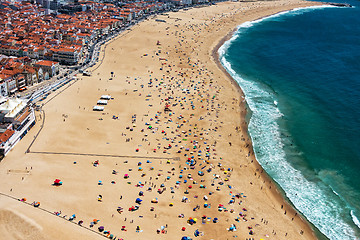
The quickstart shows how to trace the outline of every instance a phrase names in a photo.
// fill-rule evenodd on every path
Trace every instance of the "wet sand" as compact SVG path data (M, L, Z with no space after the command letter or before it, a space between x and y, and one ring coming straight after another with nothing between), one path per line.
M317 4L313 2L284 1L264 2L225 2L209 7L169 13L145 21L125 32L101 49L100 56L102 63L93 67L91 77L80 76L77 82L49 102L44 101L43 112L37 112L37 124L0 164L0 192L18 199L25 198L27 203L41 202L39 209L8 197L1 194L0 216L8 221L0 221L0 228L6 233L0 239L71 239L79 237L90 239L101 239L112 234L119 239L181 239L182 235L194 238L194 232L198 229L201 239L229 239L235 237L243 239L316 239L310 227L288 204L254 158L245 120L246 108L241 90L221 67L214 52L238 24L285 10ZM103 112L93 112L92 108L103 94L112 95ZM31 147L30 153L24 153L41 127L45 117L43 128ZM52 186L55 179L59 179L64 183L60 186ZM111 233L105 235L97 230L100 226ZM13 233L20 225L25 231ZM196 223L189 224L189 218L197 219ZM71 221L67 220L73 213L77 217ZM60 217L52 213L61 211ZM138 197L142 203L134 203ZM77 225L81 219L83 228ZM161 19L167 22L159 22L154 19ZM94 219L101 220L93 225ZM230 231L231 226L237 231Z

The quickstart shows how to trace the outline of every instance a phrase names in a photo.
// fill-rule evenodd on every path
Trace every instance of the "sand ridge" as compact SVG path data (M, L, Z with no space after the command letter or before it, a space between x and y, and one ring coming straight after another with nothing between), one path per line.
M294 210L287 205L255 160L243 116L246 112L242 96L212 59L211 52L219 41L238 24L277 12L302 6L314 5L314 2L280 1L266 2L227 2L205 8L199 8L156 16L167 23L157 22L153 18L143 22L102 48L100 58L105 55L102 65L96 66L91 77L84 77L43 107L46 117L43 129L27 154L25 150L40 126L36 125L31 131L1 163L1 174L4 180L0 184L1 191L33 201L41 201L41 207L58 212L66 219L76 213L76 222L83 221L82 225L95 230L102 226L120 239L179 239L183 236L193 237L197 229L201 239L227 239L235 237L261 239L314 239L311 229ZM88 234L93 240L102 237L71 224L61 223L62 230L54 229L51 223L56 216L49 214L41 223L43 235L55 235L60 239L74 238ZM105 112L93 112L92 108L103 93L113 97L105 107ZM7 169L31 169L30 174L8 174ZM57 177L63 181L63 185L58 187L50 185ZM197 218L196 224L189 224L189 218ZM38 112L37 119L39 124L44 116ZM36 215L29 213L31 218L38 219ZM56 154L43 154L35 152L60 153ZM141 203L134 202L138 198L142 199ZM100 219L95 225L93 219Z
M0 228L1 234L0 239L37 239L42 240L40 239L45 239L41 233L41 226L35 223L34 220L14 211L6 209L0 209Z

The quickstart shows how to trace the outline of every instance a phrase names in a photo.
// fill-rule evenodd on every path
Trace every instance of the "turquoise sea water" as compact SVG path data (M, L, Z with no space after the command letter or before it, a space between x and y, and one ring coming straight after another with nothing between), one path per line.
M328 238L336 240L360 239L360 64L360 2L350 1L354 8L322 7L298 9L240 25L234 36L219 49L220 59L223 65L243 89L251 112L249 127L249 133L252 139L257 159L268 173L282 188L293 205Z

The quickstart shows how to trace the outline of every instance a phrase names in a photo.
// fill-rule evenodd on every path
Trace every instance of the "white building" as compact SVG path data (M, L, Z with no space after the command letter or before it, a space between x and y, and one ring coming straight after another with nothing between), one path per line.
M8 94L7 82L3 79L2 79L0 75L0 95L3 96L7 96Z
M1 98L0 101L0 155L4 156L15 146L18 141L26 135L28 131L35 123L35 115L34 110L25 100L17 99L5 98Z

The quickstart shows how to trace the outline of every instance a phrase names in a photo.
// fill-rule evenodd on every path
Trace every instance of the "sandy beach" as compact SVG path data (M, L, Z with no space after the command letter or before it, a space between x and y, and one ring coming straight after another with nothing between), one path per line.
M0 163L0 239L102 239L106 237L120 239L180 239L184 236L205 239L316 239L310 225L287 203L255 159L245 123L246 108L241 90L217 62L216 50L231 34L238 24L294 8L317 5L319 3L290 0L282 1L241 2L225 2L205 8L195 8L167 13L147 20L126 31L101 48L100 56L101 62L90 69L92 77L78 76L79 80L55 97L43 101L43 111L37 111L37 123L31 130ZM102 111L92 111L102 94L112 96ZM61 180L62 186L52 185L56 179ZM39 207L32 206L32 202L41 202ZM30 151L25 153L31 143Z

